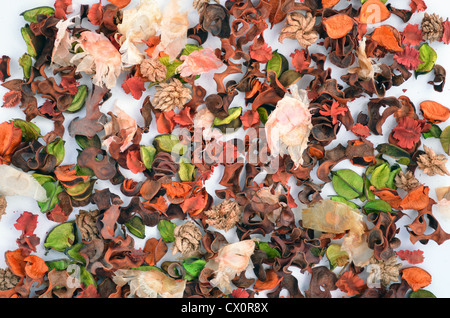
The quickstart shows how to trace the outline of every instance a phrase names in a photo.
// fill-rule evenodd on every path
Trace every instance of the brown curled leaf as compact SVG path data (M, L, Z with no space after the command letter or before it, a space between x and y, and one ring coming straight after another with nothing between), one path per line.
M79 155L77 160L77 164L81 167L85 167L89 168L93 170L98 179L103 180L108 180L112 178L116 175L116 162L114 159L107 155L106 151L99 149L95 147L88 147L83 150Z

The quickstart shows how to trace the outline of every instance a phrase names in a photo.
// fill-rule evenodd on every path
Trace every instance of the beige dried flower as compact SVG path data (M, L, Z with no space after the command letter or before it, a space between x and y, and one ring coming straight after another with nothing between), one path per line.
M442 38L444 32L443 19L443 18L436 14L435 13L431 14L425 13L421 24L423 39L430 42L436 41L440 41Z
M75 217L75 222L80 231L81 237L84 241L91 241L96 238L99 238L99 231L97 227L97 219L101 212L100 210L96 210L90 211L81 210Z
M159 59L155 58L147 58L142 61L140 65L140 71L143 77L147 78L150 82L160 82L165 80L166 78L167 73L167 69L165 65L160 62Z
M418 168L422 170L425 173L430 176L439 175L443 176L446 175L450 175L450 173L446 167L446 163L448 160L445 155L441 154L442 155L437 155L432 149L424 145L425 154L420 154L417 160Z
M376 287L376 285L380 284L386 288L391 282L398 282L399 280L400 271L402 264L397 262L397 256L394 255L390 258L386 260L379 260L374 257L371 258L369 264L368 268L369 274L367 279L367 283L369 287Z
M173 78L168 82L160 83L160 85L156 87L156 92L152 102L154 107L165 112L175 109L175 107L182 109L187 102L192 98L191 91L188 87L184 86L180 80Z
M0 269L0 291L10 290L16 286L20 280L20 277L17 276L12 273L12 271L8 268L4 269Z
M227 199L212 208L211 210L205 211L205 215L207 216L206 223L217 228L227 231L234 227L239 221L241 216L241 209L237 202Z
M314 30L316 19L309 11L305 15L299 12L292 12L287 15L286 21L286 25L281 31L279 38L279 42L282 43L285 38L296 39L300 45L306 48L313 44L318 40L319 36L318 32Z
M190 221L178 226L174 229L174 233L175 239L173 249L173 254L179 252L185 256L189 256L195 254L200 248L200 242L202 235L200 229L191 221Z
M396 187L404 190L408 192L413 189L417 187L421 184L418 179L414 176L413 172L409 171L408 170L405 174L402 170L396 175L395 179L395 183Z

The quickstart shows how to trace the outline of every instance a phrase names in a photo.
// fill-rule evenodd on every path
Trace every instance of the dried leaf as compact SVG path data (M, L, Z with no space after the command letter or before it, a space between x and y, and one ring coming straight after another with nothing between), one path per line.
M423 40L422 36L422 32L420 29L418 24L408 24L405 28L402 33L402 42L406 45L414 46L419 45L422 41Z
M422 288L427 286L431 283L432 279L431 275L426 271L423 269L413 266L415 267L411 267L405 268L401 271L402 280L403 278L409 285L413 291L416 291Z
M446 121L450 116L450 109L439 103L434 101L428 100L426 101L425 101L420 104L420 108L423 114L424 118L433 123L441 123Z
M135 76L126 79L126 81L122 84L122 88L123 88L126 94L131 94L135 99L139 100L142 96L143 92L146 90L144 81L141 77Z
M408 46L401 52L399 52L394 55L394 59L400 64L405 66L408 70L416 70L421 63L423 63L423 61L419 59L419 51L413 47L409 46Z
M337 14L327 18L322 19L322 24L323 24L328 36L333 39L339 39L347 35L353 28L355 21L349 16L345 14Z
M391 15L391 13L383 2L379 0L366 0L360 10L360 14L359 19L360 23L366 24L370 24L379 23L384 21L388 19Z
M415 251L407 250L398 250L400 251L396 251L396 253L399 257L400 259L405 260L410 264L414 264L413 265L422 263L424 260L423 251L419 250L413 250Z
M364 289L367 288L366 284L363 279L362 279L352 271L348 270L347 270L340 276L336 283L336 285L341 291L346 292L348 296L353 296L361 294Z

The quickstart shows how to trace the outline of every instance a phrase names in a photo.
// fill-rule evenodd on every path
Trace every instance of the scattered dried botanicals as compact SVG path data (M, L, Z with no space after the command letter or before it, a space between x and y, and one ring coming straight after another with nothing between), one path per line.
M0 192L0 217L6 205L5 196L26 195L36 199L40 211L55 225L42 241L45 248L61 254L61 259L46 260L34 255L41 239L35 235L37 215L26 211L18 218L14 228L23 232L17 240L18 249L5 252L7 269L0 269L0 297L74 298L79 297L250 297L267 292L269 297L279 297L281 290L287 290L289 297L330 297L338 290L350 297L427 297L431 276L419 267L404 267L400 260L419 265L426 259L420 250L402 250L397 222L412 209L419 213L405 228L413 244L434 241L439 245L450 238L431 211L436 204L442 213L448 213L449 187L436 188L438 203L430 197L430 188L415 177L416 170L432 176L449 174L446 165L450 142L450 127L440 128L450 117L449 107L433 101L422 101L419 113L408 96L386 97L388 90L422 74L435 73L430 83L436 92L443 92L447 71L437 63L438 57L430 42L449 43L449 21L433 13L425 14L420 24L408 23L415 13L428 10L424 0L411 0L408 9L398 9L380 0L369 0L337 10L338 0L296 2L292 1L194 1L191 9L199 18L192 27L178 0L173 0L163 9L156 0L142 0L133 8L127 0L81 6L79 17L70 0L57 0L53 7L36 7L21 13L27 23L21 31L26 52L18 61L25 77L11 80L9 56L3 56L0 65L0 79L5 90L2 107L22 109L26 120L14 119L0 124L0 170L4 171ZM116 107L105 115L101 106L111 97L112 88L120 88L141 104L142 125L124 108ZM301 47L286 57L264 40L267 33L280 23L279 43L295 39ZM77 162L63 164L67 148L65 128L77 146ZM301 291L290 266L312 277L307 289ZM45 135L31 120L39 116L53 121L54 129ZM128 205L108 188L97 189L97 179L118 186L122 195L130 198ZM370 101L354 119L349 102L369 96ZM353 133L355 138L332 148L328 147L344 129ZM213 195L205 184L216 171L222 173L217 182L221 187ZM439 138L444 154L423 144L425 138ZM350 169L333 169L344 160L365 170L361 175ZM385 22L394 14L406 24L402 31ZM329 62L343 71L340 82L325 65ZM328 182L337 194L323 199L321 191ZM210 88L203 88L197 80L213 73ZM230 243L221 232L234 230L239 241ZM65 116L84 109L85 115L66 122ZM369 140L372 135L384 136L387 142L376 145ZM160 237L146 237L146 227L154 227ZM382 126L391 116L395 123L390 132ZM136 248L135 239L145 239L145 248ZM163 260L171 248L177 260ZM314 52L316 45L323 45L328 54ZM216 37L217 47L209 47L209 37ZM94 28L80 27L86 17ZM153 137L152 144L144 144L144 135ZM242 129L246 136L241 140L234 133ZM145 181L136 181L133 175L143 174ZM266 172L261 182L255 181L260 172ZM237 106L236 96L242 95L244 102ZM81 79L91 80L92 85L81 85ZM297 199L292 196L294 186L299 188ZM80 275L72 277L74 265ZM313 172L322 183L314 183ZM150 129L154 119L157 133ZM366 280L358 275L367 270ZM329 266L318 265L325 258ZM31 292L35 284L43 289ZM245 277L250 270L256 278ZM308 206L300 209L297 200Z

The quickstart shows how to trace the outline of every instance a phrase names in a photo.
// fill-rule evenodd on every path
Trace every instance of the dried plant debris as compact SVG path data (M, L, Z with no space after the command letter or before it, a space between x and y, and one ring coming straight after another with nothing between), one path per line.
M431 240L440 246L450 238L437 220L450 214L450 192L448 184L435 188L437 201L432 198L431 187L421 177L447 178L450 137L450 107L433 100L413 101L407 95L393 96L388 91L429 73L429 88L443 93L447 76L434 42L450 44L450 21L428 10L424 0L406 0L398 6L378 0L355 1L331 0L304 1L196 0L186 9L181 0L171 0L164 9L157 0L142 0L132 7L129 0L111 0L75 7L71 0L56 0L53 6L37 6L22 13L23 56L1 56L0 79L4 91L2 108L23 113L24 119L12 118L0 124L0 218L9 213L10 203L23 197L36 202L36 211L22 211L13 226L19 233L16 249L3 251L6 267L0 270L0 298L252 298L256 296L304 298L335 296L389 298L436 297L426 289L432 282L431 275L418 266L427 260L421 249L405 249L398 235L403 232L413 245L426 244ZM125 92L125 106L104 110L117 90ZM62 257L49 259L36 253L41 245ZM54 126L48 133L32 120L42 117ZM310 278L306 284L297 282L293 267ZM9 65L17 62L21 68L20 78L14 78ZM398 29L388 23L394 14L404 26ZM356 115L350 103L361 99L362 110ZM292 52L284 55L276 46L292 44ZM40 214L55 225L48 230L38 219ZM328 183L335 193L327 197L322 191ZM340 140L340 131L352 133L350 140ZM424 141L435 137L441 150ZM338 169L336 164L348 160L350 167ZM340 78L335 78L329 65L340 70ZM141 107L135 113L127 98ZM412 22L419 12L423 12L420 22ZM67 154L76 154L76 160L70 163ZM394 123L391 129L384 125L389 119ZM74 266L80 274L73 278ZM269 37L279 43L265 42ZM399 228L399 219L407 223Z

